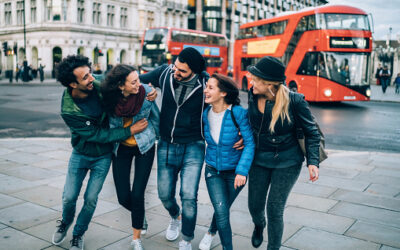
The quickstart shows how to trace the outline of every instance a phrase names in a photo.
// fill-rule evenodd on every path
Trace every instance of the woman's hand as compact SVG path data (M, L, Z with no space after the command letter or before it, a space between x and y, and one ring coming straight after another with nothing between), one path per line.
M149 101L153 101L155 100L157 96L157 92L155 88L150 84L152 83L147 84L152 88L152 91L148 93L146 99Z
M236 189L244 185L245 185L246 181L246 176L245 176L238 174L237 174L235 178L234 184L234 188Z
M144 118L138 121L130 127L131 135L133 135L141 132L146 129L148 125L148 120L147 122L146 118Z
M308 165L308 167L310 178L311 181L314 182L317 180L318 180L319 176L319 168L317 166L313 165Z
M241 138L233 145L233 149L234 148L237 150L242 150L244 147L244 141L242 137L239 137ZM240 132L237 133L241 136L241 134Z

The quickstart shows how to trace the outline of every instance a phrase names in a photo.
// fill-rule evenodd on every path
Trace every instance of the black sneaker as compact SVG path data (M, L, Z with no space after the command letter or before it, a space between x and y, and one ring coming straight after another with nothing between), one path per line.
M260 226L255 226L252 236L251 240L253 247L257 248L262 244L263 240L263 233L264 227Z
M74 235L71 241L70 242L71 245L70 250L83 250L84 246L84 241L83 236Z
M65 239L68 229L70 225L67 225L64 221L60 220L57 220L57 223L59 223L56 230L53 235L52 239L52 243L55 245L60 245Z

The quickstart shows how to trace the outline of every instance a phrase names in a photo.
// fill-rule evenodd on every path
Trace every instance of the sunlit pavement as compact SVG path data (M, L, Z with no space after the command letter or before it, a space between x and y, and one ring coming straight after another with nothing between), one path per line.
M329 150L329 158L321 164L319 181L312 183L308 182L308 170L304 168L289 198L285 212L285 226L282 249L400 249L400 154ZM33 139L0 139L0 249L68 249L72 230L70 229L66 240L58 247L51 245L51 237L56 225L56 220L61 219L62 193L71 147L68 139L31 138ZM85 237L85 249L129 249L132 235L130 214L118 204L112 177L110 171L100 195L96 211ZM145 250L177 249L180 238L173 242L168 242L164 236L170 218L157 196L156 175L156 164L154 164L151 176L146 191L146 212L149 228L143 239ZM231 212L234 249L252 249L250 240L253 228L247 205L247 188L245 188L234 203ZM196 249L211 220L213 209L202 176L199 191L197 224L192 249ZM218 237L213 242L213 249L222 249ZM83 192L81 192L77 211L80 211ZM267 249L265 241L259 249ZM268 236L265 230L264 239Z

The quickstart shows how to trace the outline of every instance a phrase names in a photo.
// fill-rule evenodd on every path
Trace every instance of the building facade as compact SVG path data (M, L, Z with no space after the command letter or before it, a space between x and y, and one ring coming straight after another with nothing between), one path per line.
M34 68L38 68L40 64L44 65L46 75L54 74L54 68L61 59L70 54L81 54L89 57L95 68L106 70L109 65L114 65L118 63L126 63L140 66L140 41L144 31L147 27L168 26L187 27L187 19L189 14L186 1L180 0L94 0L0 0L0 41L2 45L0 56L0 69L4 72L8 70L13 70L25 60ZM26 38L24 40L24 17L25 21Z
M233 44L237 34L238 34L240 25L257 20L273 17L281 12L290 11L297 11L307 7L315 7L329 2L325 0L189 0L188 3L190 13L188 23L188 28L193 29L202 30L210 32L225 34L230 42L229 63L231 66L233 63Z

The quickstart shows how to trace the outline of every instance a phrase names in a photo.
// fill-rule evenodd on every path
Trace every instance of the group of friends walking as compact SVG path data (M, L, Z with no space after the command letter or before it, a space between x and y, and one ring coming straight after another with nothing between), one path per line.
M214 237L218 232L223 249L233 249L230 219L230 207L247 182L249 186L248 205L254 226L251 242L254 247L262 245L264 227L268 232L268 249L280 249L283 230L283 213L288 196L300 173L302 164L306 157L311 182L318 180L319 148L320 135L307 103L302 95L290 91L285 85L285 67L277 58L265 57L248 69L253 88L249 91L248 110L240 106L239 91L232 78L219 74L210 75L205 71L206 61L195 48L184 48L172 65L163 65L141 76L135 67L123 64L117 65L110 70L102 83L97 82L91 74L91 65L88 58L78 55L67 56L57 67L57 80L66 87L62 98L61 115L71 132L71 142L73 149L69 162L67 176L62 198L64 211L51 240L56 246L63 242L74 220L77 201L85 176L90 173L84 196L84 204L78 215L72 232L71 249L84 249L84 235L92 218L102 186L111 165L118 201L125 208L131 212L132 238L131 244L134 250L145 249L140 237L147 229L144 200L145 191L152 167L155 153L157 153L157 180L158 196L171 218L165 234L166 240L174 241L182 234L178 249L185 250L192 249L197 213L197 200L199 184L203 167L206 184L214 212L209 229L200 242L199 249L210 249ZM304 132L306 141L306 156L298 144L296 130L300 126ZM161 89L161 111L154 101L157 96L156 87ZM180 206L176 199L178 176L180 180ZM134 178L130 180L132 166L134 170Z

